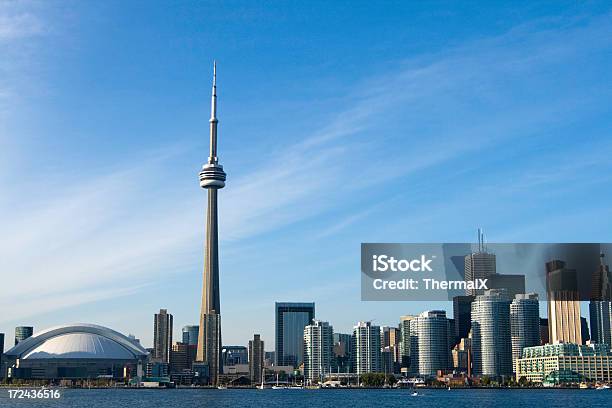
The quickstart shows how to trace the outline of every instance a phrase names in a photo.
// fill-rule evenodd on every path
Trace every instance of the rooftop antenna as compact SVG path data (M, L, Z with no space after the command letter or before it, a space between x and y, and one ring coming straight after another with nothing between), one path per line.
M487 251L487 250L485 242L485 236L482 228L478 228L478 233L477 231L478 237L478 253L483 253Z

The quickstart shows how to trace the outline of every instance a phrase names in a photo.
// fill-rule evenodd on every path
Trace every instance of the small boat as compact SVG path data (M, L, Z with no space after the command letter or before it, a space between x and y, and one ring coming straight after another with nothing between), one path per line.
M220 385L216 387L218 388L216 389L223 390L227 389L227 386L224 385Z
M606 385L607 384L603 384L601 385L596 387L596 390L603 390L610 389L610 386Z
M419 395L417 391L413 391L411 394L411 396L415 397L413 396L419 396Z

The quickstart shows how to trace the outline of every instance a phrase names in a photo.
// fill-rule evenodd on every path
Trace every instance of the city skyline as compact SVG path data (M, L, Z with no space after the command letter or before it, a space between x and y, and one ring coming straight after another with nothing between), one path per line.
M399 7L392 13L358 7L345 14L338 5L325 5L326 12L301 6L291 10L276 6L264 11L244 3L240 13L195 4L188 16L177 4L169 10L153 5L145 11L111 2L102 5L75 4L70 13L39 3L0 4L0 51L11 60L0 63L0 221L7 237L1 250L2 270L0 332L5 333L6 350L16 326L34 326L34 331L84 320L141 337L143 345L152 345L151 316L162 307L175 317L173 338L181 339L180 327L198 324L202 252L205 201L193 183L207 145L202 133L207 119L210 63L216 56L221 62L225 163L232 169L232 181L219 201L224 313L224 344L245 344L257 332L270 350L274 347L274 301L316 302L317 316L347 334L358 320L375 320L377 325L396 325L400 316L437 308L451 313L450 303L359 302L359 242L471 242L476 226L484 226L495 241L546 242L609 242L610 197L609 122L608 116L611 25L609 6L582 7L568 2L543 9L520 5L522 13L490 8L450 7L447 15L428 13L417 5ZM359 48L329 31L338 15L345 16L347 33L358 33ZM288 27L298 26L303 37L284 36ZM387 27L382 37L370 18Z

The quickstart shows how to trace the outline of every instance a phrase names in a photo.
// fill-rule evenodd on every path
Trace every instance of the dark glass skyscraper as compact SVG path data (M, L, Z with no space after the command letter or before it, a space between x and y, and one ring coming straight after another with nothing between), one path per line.
M463 296L457 296L453 297L454 334L455 342L459 342L461 338L467 338L471 327L471 306L476 296L465 295Z
M612 277L608 265L605 264L603 252L600 256L600 268L594 276L592 295L589 308L591 331L591 338L593 342L606 344L612 348L612 302L610 301L612 296Z
M187 325L182 328L182 343L190 345L197 345L198 336L199 330L199 326L195 325Z
M19 326L15 328L15 338L14 345L16 345L21 341L26 339L32 336L33 334L33 327L29 326Z
M303 362L303 346L304 328L311 323L315 316L315 303L281 303L277 302L275 305L276 353L276 365L292 366L297 367Z

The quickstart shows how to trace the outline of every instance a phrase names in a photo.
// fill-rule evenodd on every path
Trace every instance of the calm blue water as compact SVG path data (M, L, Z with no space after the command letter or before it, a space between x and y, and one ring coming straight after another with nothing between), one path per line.
M0 407L21 407L25 406L46 407L73 407L78 408L113 407L146 408L221 407L231 408L248 407L307 408L326 407L373 407L377 408L392 407L447 407L451 408L474 407L518 408L523 407L563 407L572 408L587 407L594 408L612 406L612 390L599 391L591 390L422 390L422 396L412 397L408 390L233 390L200 389L148 390L108 389L92 390L62 389L60 400L9 400L7 389L0 389Z

